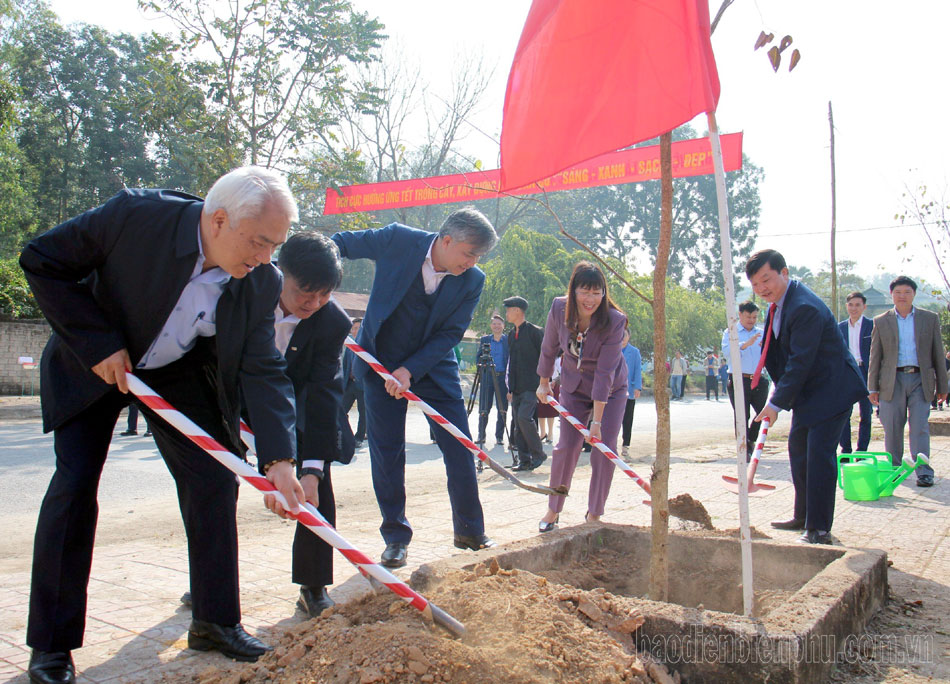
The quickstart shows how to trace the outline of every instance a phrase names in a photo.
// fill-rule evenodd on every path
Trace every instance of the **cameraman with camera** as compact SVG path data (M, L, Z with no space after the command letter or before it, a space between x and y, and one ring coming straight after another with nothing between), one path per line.
M478 435L477 444L484 449L486 430L492 405L496 408L497 414L495 430L496 445L503 445L508 405L505 377L509 356L508 340L504 334L504 319L497 313L491 317L490 326L492 333L481 337L476 360L480 381Z

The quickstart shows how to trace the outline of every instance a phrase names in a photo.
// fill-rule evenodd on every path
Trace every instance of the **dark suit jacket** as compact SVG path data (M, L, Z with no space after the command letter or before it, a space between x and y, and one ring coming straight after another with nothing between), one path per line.
M868 394L863 378L857 365L842 338L830 309L801 282L790 280L782 312L778 339L771 339L765 365L776 384L770 401L781 409L794 411L796 420L807 426L815 424L850 409L854 403ZM763 337L763 346L770 333L767 328ZM772 325L767 313L766 326Z
M190 277L198 256L198 226L203 203L199 198L175 191L124 189L105 204L69 220L29 242L19 260L41 309L54 330L41 360L41 391L45 431L56 429L110 391L116 391L92 372L91 367L125 347L135 367L163 326ZM260 464L295 455L292 387L284 372L285 364L274 344L274 313L281 286L280 273L270 264L257 267L244 278L229 280L217 304L216 315L219 407L236 433L243 394L258 435Z
M287 374L293 383L296 399L299 461L312 459L350 463L354 450L354 439L345 416L340 420L344 380L341 359L343 343L351 327L350 318L337 302L331 298L321 309L297 325L286 350Z
M351 259L369 258L375 261L376 271L368 306L357 341L369 353L376 356L376 337L382 325L397 307L420 272L430 245L436 236L432 233L395 223L379 229L337 233L332 236L343 257ZM414 382L426 375L451 397L461 397L458 363L453 349L463 337L481 293L485 277L480 268L472 267L459 276L448 275L440 282L435 302L425 327L422 345L408 358L398 363L410 371ZM354 374L361 379L370 371L367 364L356 362Z
M577 358L568 350L572 335L565 322L566 296L554 298L546 323L537 372L539 376L548 378L552 376L558 349L563 351L561 366L561 392L585 394L593 400L606 402L610 396L621 391L626 398L627 390L627 367L622 351L622 340L627 318L621 311L611 309L607 328L591 329L587 335L579 364Z
M862 320L859 343L861 360L864 371L866 374L869 365L872 333L874 325L872 320L862 316ZM845 319L837 324L844 340L846 346L850 351L849 328L849 319Z

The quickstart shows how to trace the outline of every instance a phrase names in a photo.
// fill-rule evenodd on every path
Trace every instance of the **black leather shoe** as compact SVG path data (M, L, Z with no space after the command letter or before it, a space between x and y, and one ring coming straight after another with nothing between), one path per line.
M802 543L815 544L821 544L828 545L832 544L831 536L829 532L820 532L817 530L809 530L797 540Z
M136 430L127 430L120 433L121 436L134 436L138 434Z
M793 518L785 521L772 521L771 526L776 529L785 530L805 530L805 520Z
M534 470L541 466L547 459L547 455L543 455L540 459L532 460L530 470Z
M496 543L485 534L474 536L468 536L455 534L454 539L454 547L462 549L467 549L475 551L496 546Z
M326 588L323 586L301 586L300 593L296 606L312 618L318 617L323 611L335 605L335 603L328 595Z
M192 606L192 596L190 590L183 593L180 599L180 602L183 606L191 608Z
M193 619L189 628L188 639L188 648L199 651L207 651L216 650L228 657L238 661L249 662L256 662L259 657L273 648L247 633L239 623L233 626L225 626Z
M407 562L407 550L408 544L404 543L393 542L388 544L381 556L381 565L390 568L397 568L405 566Z
M917 487L931 487L934 483L933 476L927 475L922 475L917 478Z
M32 684L74 684L76 680L75 675L75 667L69 651L61 652L46 652L34 649L31 654L28 670L29 679Z

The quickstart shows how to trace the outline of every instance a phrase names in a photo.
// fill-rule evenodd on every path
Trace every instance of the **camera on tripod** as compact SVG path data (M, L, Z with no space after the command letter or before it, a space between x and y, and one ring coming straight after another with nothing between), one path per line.
M491 347L490 342L482 342L480 348L478 358L478 365L485 366L491 361L493 361L491 355Z

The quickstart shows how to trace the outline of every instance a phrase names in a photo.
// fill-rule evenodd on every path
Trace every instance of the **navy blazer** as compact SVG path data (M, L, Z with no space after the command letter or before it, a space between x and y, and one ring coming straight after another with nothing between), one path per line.
M874 324L872 320L862 316L862 323L859 338L860 353L862 366L866 374L869 364L871 343ZM850 351L849 328L849 319L845 319L837 324L844 340L846 346Z
M850 409L861 398L867 396L868 392L860 370L836 326L834 316L824 302L799 281L790 280L783 308L778 339L771 339L765 365L776 384L770 402L784 410L793 410L795 420L810 426ZM770 337L767 329L762 344ZM766 315L766 325L772 324Z
M342 411L344 380L341 356L344 341L353 323L345 311L334 299L330 300L312 315L297 324L286 351L287 373L293 384L296 398L297 416L298 462L311 459L350 463L355 449L354 438L346 416Z
M338 233L332 236L343 257L351 259L369 258L376 262L376 271L368 306L356 341L373 356L377 356L376 337L382 325L395 310L420 272L430 245L437 236L432 233L395 223L382 228ZM426 375L451 397L462 397L458 366L454 348L461 340L471 320L484 284L485 274L476 266L458 276L448 275L440 283L434 305L426 323L421 347L397 365L408 368L415 383ZM354 369L355 377L362 378L370 371L368 364L357 362Z
M104 204L67 221L28 243L19 260L38 302L54 331L41 360L41 388L44 431L54 430L114 389L91 371L92 366L125 347L135 368L163 326L193 272L199 254L198 231L203 202L197 197L174 191L125 189ZM284 372L285 363L275 346L274 314L281 288L281 275L271 264L263 264L243 278L228 281L216 307L216 346L218 366L218 404L236 437L242 396L258 434L259 464L295 456L293 390Z

